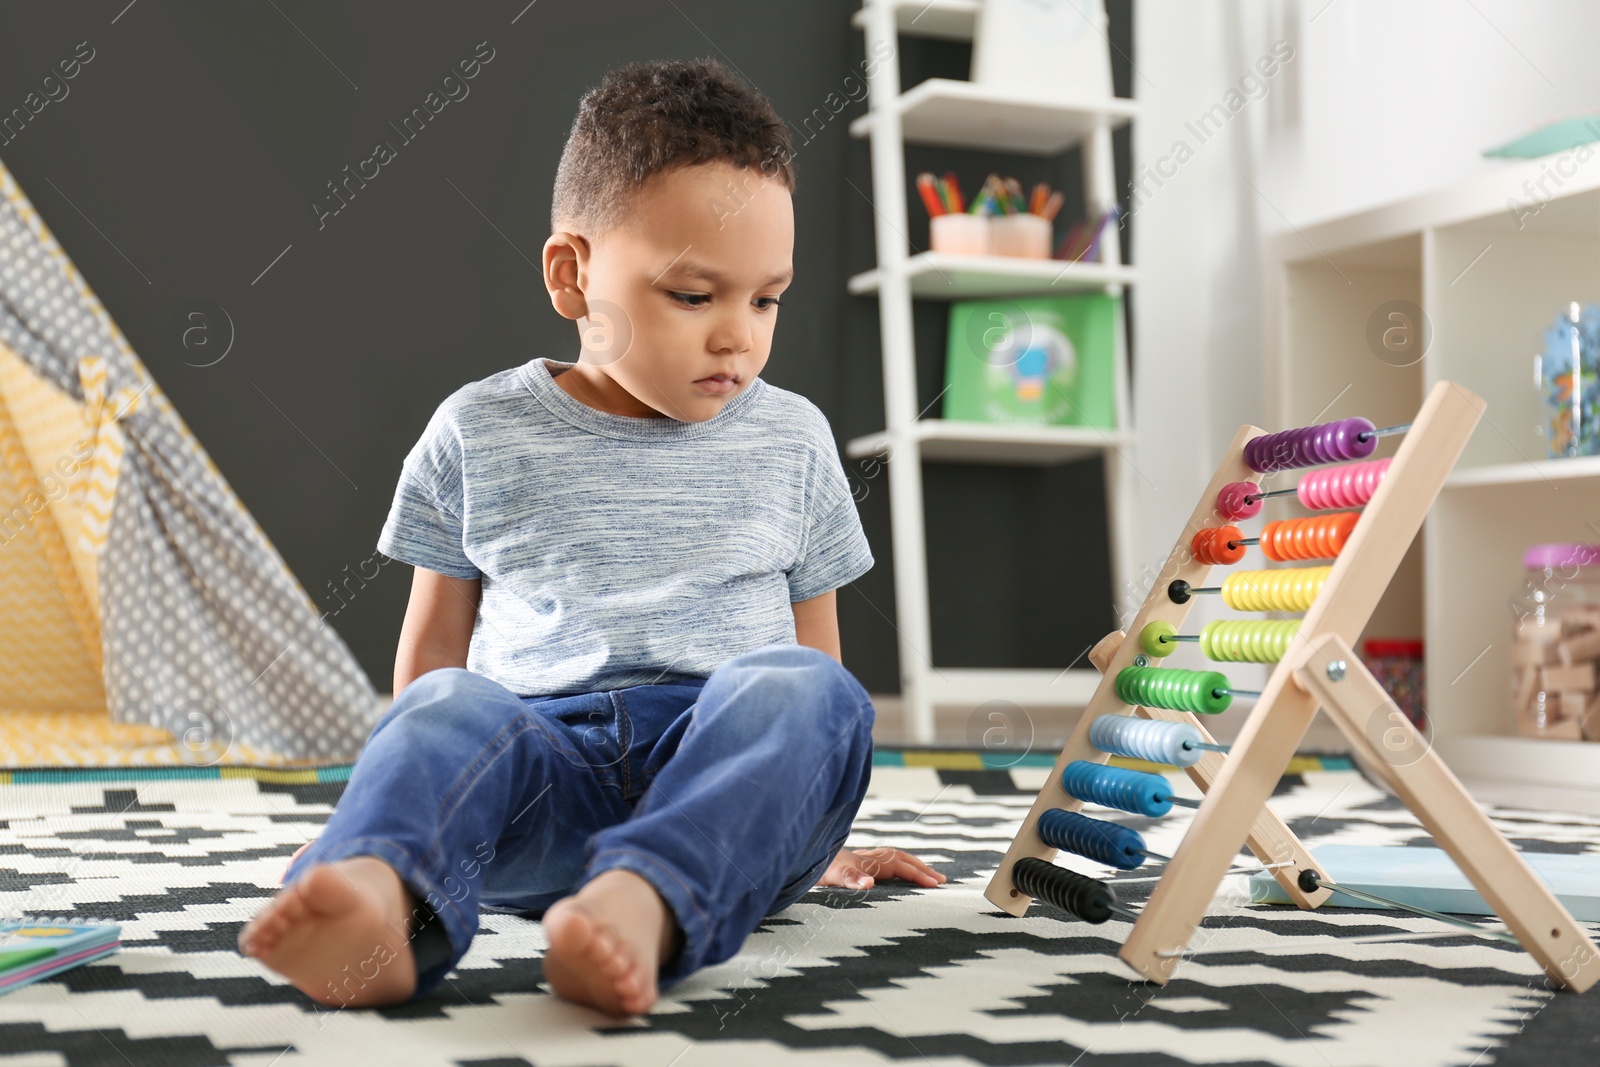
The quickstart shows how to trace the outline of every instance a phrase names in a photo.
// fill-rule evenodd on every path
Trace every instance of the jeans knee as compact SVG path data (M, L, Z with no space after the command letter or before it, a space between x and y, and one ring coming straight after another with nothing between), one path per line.
M416 689L419 696L431 697L443 693L490 681L488 679L462 667L441 667L426 672L418 676L403 690L401 695L409 695Z
M742 653L723 664L719 671L735 684L755 686L767 699L758 702L777 712L791 713L799 706L812 721L822 716L837 728L846 728L860 720L870 732L875 711L866 692L854 675L830 654L806 645L775 643Z
M521 703L515 696L491 679L461 667L444 667L429 671L412 680L396 697L394 702L375 728L374 733L399 715L404 715L409 722L418 723L423 718L438 723L458 723L464 718L481 714L497 702L511 701L520 709Z

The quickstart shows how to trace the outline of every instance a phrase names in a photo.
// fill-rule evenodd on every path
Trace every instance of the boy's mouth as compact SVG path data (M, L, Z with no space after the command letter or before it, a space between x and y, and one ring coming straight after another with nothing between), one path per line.
M708 395L730 396L737 392L740 388L738 376L723 373L696 380L694 384L704 393Z

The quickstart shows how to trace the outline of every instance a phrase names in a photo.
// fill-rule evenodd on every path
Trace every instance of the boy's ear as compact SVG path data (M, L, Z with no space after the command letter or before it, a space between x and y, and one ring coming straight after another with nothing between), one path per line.
M572 320L579 320L587 315L587 307L583 291L587 279L587 263L590 252L589 242L583 237L566 231L555 231L547 240L543 249L543 267L544 279L554 307L558 314Z

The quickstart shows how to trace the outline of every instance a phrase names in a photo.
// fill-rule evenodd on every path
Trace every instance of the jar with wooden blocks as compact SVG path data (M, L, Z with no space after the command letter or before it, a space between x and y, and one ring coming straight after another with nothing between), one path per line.
M1596 682L1600 667L1600 544L1540 544L1525 553L1525 586L1511 602L1513 618L1513 709L1515 732L1524 736L1571 740L1600 741L1600 702Z

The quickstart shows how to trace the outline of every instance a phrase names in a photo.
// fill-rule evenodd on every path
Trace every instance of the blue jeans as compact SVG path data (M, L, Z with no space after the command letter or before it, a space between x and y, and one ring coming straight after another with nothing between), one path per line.
M478 926L478 908L538 914L603 871L621 867L644 877L662 896L681 930L681 949L659 971L662 990L700 968L731 958L763 917L787 907L815 885L847 837L870 778L873 709L866 691L849 671L825 652L799 644L772 644L733 657L707 677L669 674L665 683L589 693L520 697L488 678L460 668L434 669L408 684L373 729L322 835L284 872L286 886L312 865L364 854L393 866L411 892L437 914L450 943L450 959L419 974L414 1000L435 988L466 952Z

